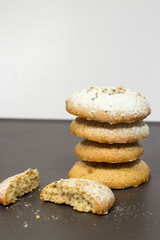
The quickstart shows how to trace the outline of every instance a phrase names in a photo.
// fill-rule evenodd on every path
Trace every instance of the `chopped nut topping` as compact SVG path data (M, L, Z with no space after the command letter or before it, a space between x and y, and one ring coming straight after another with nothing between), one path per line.
M123 94L126 90L122 87L124 86L119 86L116 88L112 88L109 90L106 88L101 88L102 93L107 93L108 95L121 94ZM94 87L90 87L87 91L87 93L91 92L94 88L94 90L100 90L98 88ZM96 96L93 98L91 99L94 100L96 98L98 98L98 91L96 92Z
M137 96L144 97L140 94L142 93L137 92Z
M95 97L92 98L92 100L96 100L94 99L98 98L98 92L96 92Z
M95 97L90 100L95 100L97 98Z
M90 87L87 91L87 93L88 93L94 89L94 87Z
M102 88L102 92L105 93L109 90L106 88Z
M126 90L121 86L120 86L116 88L112 88L108 94L109 95L119 94L123 94Z

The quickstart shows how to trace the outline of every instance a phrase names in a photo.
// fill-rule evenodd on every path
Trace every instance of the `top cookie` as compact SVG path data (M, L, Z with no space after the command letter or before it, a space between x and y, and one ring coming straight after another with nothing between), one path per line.
M103 122L108 122L111 124L122 122L132 122L137 120L141 120L147 117L151 113L151 109L144 96L139 93L129 89L125 89L121 86L117 87L90 87L89 89L81 90L75 93L69 97L66 101L66 110L72 114L88 120L93 120Z

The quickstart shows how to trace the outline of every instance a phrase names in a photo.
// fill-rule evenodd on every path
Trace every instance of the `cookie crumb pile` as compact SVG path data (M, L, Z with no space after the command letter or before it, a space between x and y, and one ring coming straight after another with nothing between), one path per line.
M131 187L135 187L149 180L150 170L147 164L139 158L143 155L144 150L139 142L147 138L149 134L149 126L142 120L145 118L151 113L150 107L144 96L138 92L120 87L91 87L88 89L78 91L68 98L66 102L66 110L70 113L78 117L71 122L70 129L71 133L79 137L86 138L82 142L78 143L75 149L75 155L82 161L76 162L68 174L69 178L80 178L93 180L105 185L113 189L121 189Z

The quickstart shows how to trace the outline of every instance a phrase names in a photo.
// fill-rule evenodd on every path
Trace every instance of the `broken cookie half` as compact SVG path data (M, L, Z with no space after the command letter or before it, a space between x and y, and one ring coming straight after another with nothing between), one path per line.
M71 206L76 210L82 212L90 212L98 214L107 214L110 208L113 206L115 199L113 192L106 186L99 183L95 181L84 179L75 178L71 178L69 179L62 179L58 181L52 183L46 186L42 191L40 196L41 200L55 202L53 203L61 204L65 203Z
M27 193L32 191L32 190L37 188L39 183L39 172L36 170L38 169L29 169L21 173L8 178L2 182L0 184L0 203L4 205L9 205L7 204L14 203L17 199L17 197L19 197Z

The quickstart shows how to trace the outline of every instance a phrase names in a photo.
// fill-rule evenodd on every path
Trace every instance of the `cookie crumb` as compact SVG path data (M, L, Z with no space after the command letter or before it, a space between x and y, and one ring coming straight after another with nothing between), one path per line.
M24 222L24 227L27 228L28 227L28 223L26 222Z
M52 219L56 220L59 219L59 216L56 216L52 215Z

